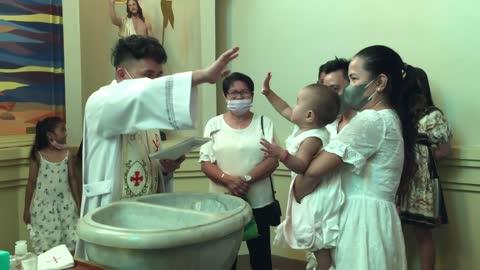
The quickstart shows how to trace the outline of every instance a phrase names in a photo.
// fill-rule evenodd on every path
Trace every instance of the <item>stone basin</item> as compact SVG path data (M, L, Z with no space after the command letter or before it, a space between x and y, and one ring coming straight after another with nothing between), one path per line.
M251 207L244 200L230 195L210 193L166 193L146 196L130 200L123 200L95 210L80 219L77 228L78 237L85 241L86 250L89 261L105 266L110 269L173 269L177 270L202 269L221 270L230 269L236 257L241 244L244 227L252 217Z

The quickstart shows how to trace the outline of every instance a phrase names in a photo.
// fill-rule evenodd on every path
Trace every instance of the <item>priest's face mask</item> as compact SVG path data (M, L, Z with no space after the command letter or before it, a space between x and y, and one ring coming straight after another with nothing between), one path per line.
M117 80L118 82L122 81L126 79L147 78L154 79L163 76L163 64L158 63L151 59L141 59L128 64L117 68Z

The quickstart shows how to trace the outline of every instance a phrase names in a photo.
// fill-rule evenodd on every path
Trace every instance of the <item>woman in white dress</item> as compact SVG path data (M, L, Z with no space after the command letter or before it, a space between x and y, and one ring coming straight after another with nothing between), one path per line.
M362 50L353 57L349 67L350 84L341 96L343 103L359 112L339 133L312 162L303 180L295 182L295 197L299 201L313 190L322 181L321 177L338 168L341 172L345 197L345 203L340 215L340 233L336 250L333 259L336 270L407 270L404 240L401 225L394 201L398 187L408 180L414 172L414 150L415 128L409 110L412 101L410 93L403 88L402 72L404 65L399 55L390 48L383 46L372 46Z

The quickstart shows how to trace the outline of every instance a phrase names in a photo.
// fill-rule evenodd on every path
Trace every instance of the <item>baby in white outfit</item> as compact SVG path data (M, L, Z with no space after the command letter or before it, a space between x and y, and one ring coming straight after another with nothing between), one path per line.
M339 231L339 213L344 201L344 196L341 186L341 181L339 173L333 173L323 178L313 192L302 199L301 204L295 200L295 181L300 178L307 169L310 163L329 141L329 133L325 126L335 120L338 114L340 103L338 95L327 87L319 84L311 84L301 89L298 94L296 106L292 108L270 89L269 81L271 77L270 72L265 79L263 93L278 112L295 125L292 133L286 140L287 150L283 149L278 145L262 141L266 155L278 158L291 172L292 181L290 187L285 220L276 228L275 244L286 244L294 249L301 249L313 252L316 258L318 266L322 269L328 270L332 265L330 249L335 248Z

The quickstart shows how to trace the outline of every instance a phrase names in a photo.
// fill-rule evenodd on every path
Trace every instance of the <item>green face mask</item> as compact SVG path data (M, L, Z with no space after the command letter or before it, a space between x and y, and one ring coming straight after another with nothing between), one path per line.
M355 86L351 84L348 85L340 97L341 101L341 105L340 112L342 113L346 111L346 110L350 108L357 111L364 107L370 100L374 98L378 91L376 91L371 95L365 98L364 95L370 85L375 79L368 83L360 85Z

